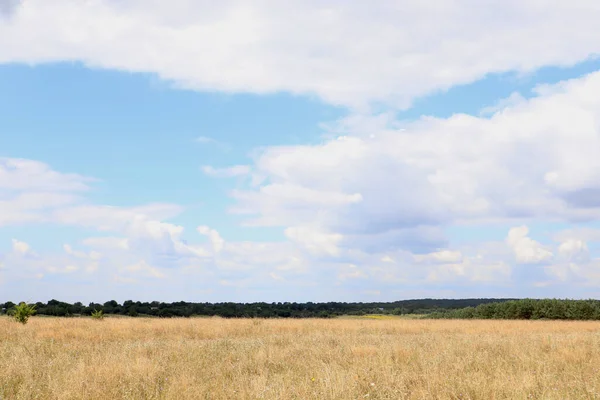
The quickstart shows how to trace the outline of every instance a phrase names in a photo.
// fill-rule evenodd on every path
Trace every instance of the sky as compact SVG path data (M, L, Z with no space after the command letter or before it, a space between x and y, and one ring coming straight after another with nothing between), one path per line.
M0 302L140 300L218 302L390 301L413 298L540 297L565 298L600 298L600 95L600 4L595 0L434 1L328 1L80 0L0 0Z

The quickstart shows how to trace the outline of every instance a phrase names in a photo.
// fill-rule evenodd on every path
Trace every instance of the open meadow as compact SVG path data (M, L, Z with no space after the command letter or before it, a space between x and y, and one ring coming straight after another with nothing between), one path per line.
M600 322L367 319L239 319L199 318L181 319L109 318L99 321L88 318L32 318L26 326L3 316L0 320L0 399L11 399L600 399Z

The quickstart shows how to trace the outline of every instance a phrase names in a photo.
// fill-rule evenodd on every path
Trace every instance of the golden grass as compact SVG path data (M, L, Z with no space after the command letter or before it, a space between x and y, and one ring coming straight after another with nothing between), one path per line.
M386 320L349 319L319 320L227 320L217 318L179 319L107 319L98 322L87 318L66 319L33 317L24 327L6 318L0 318L0 398L7 399L411 399L600 399L600 322L419 320L390 319Z
M357 319L367 319L386 320L409 319L416 319L423 318L423 315L412 314L400 315L378 314L367 314L369 315L357 316L343 316L338 318Z
M366 319L385 320L390 320L399 319L403 317L401 316L390 315L376 314L367 314L369 315L355 316L345 316L339 317L337 318L344 319Z

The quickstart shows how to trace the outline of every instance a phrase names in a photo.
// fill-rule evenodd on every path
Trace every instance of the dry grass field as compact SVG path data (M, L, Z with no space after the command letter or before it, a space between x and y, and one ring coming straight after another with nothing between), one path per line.
M414 320L388 319L279 320L172 319L110 318L100 321L85 318L63 319L34 317L24 327L5 317L0 319L0 398L5 399L489 399L600 399L600 322Z

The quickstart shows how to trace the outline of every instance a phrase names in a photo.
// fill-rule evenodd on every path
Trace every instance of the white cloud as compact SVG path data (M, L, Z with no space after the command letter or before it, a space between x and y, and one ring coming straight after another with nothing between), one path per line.
M234 191L233 196L237 201L231 212L250 214L247 224L270 226L317 226L324 232L343 235L340 247L352 242L354 248L363 248L377 234L380 242L395 232L418 229L430 232L422 238L436 238L440 248L444 238L434 233L442 225L459 223L478 224L513 221L569 221L600 219L600 162L596 151L600 146L600 127L596 122L600 117L600 72L547 88L544 95L521 103L487 118L459 114L446 119L426 117L402 124L406 129L398 129L398 122L392 120L386 129L377 118L373 123L374 128L368 129L368 117L361 118L355 131L353 120L344 122L343 127L349 135L343 140L333 139L319 145L267 147L256 159L253 170L264 178L256 188ZM523 258L543 260L551 256L546 252L534 250L532 255ZM412 242L408 247L415 250L419 243ZM395 240L403 246L407 242Z
M363 199L361 193L345 193L317 186L319 183L316 179L314 187L303 186L293 182L271 183L260 187L258 191L246 191L236 190L232 191L232 196L238 200L238 204L230 210L235 214L260 214L259 218L248 221L248 225L269 225L273 226L300 225L305 221L310 221L320 214L317 209L327 209L360 203ZM281 207L282 204L294 210L293 216ZM268 172L277 172L277 168Z
M181 285L192 285L203 291L222 286L243 290L244 295L226 291L213 291L210 300L248 300L249 293L257 292L255 300L265 300L265 293L274 293L274 300L294 293L294 299L313 299L314 294L324 295L323 299L339 300L342 295L349 300L356 299L356 292L380 290L385 300L393 300L401 288L418 286L424 288L460 285L463 295L480 293L472 290L488 287L531 287L537 281L531 280L517 282L512 280L513 272L521 268L528 270L532 267L512 265L509 243L485 243L467 248L444 248L425 254L416 254L400 249L391 252L370 254L357 248L337 248L334 259L325 250L314 251L304 243L295 241L273 242L231 242L224 240L217 231L205 226L199 226L197 232L210 238L210 246L190 244L180 239L179 243L187 248L203 249L201 253L179 251L172 254L172 262L165 264L160 257L161 250L153 252L151 237L147 247L128 248L122 245L122 239L115 237L85 239L84 244L89 248L83 251L69 245L63 246L64 254L45 253L34 257L20 257L16 251L0 260L7 267L2 270L3 276L20 282L35 279L43 283L48 275L55 275L54 281L67 278L71 285L92 281L95 295L109 296L106 291L115 281L127 289L127 297L140 288L155 287L161 280L172 296ZM579 285L600 280L599 260L582 258L577 255L588 250L584 242L566 241L555 246L558 257L548 260L545 270L545 288L551 291L554 285L576 281ZM522 231L516 235L521 241L524 236ZM305 229L304 234L310 235L313 231Z
M63 192L84 191L88 189L87 183L93 180L76 174L70 174L60 173L51 169L48 165L37 161L23 159L2 157L0 160L0 187L7 190L21 191L26 190L32 192L44 193L47 192Z
M74 250L71 245L67 244L63 244L63 248L67 254L77 259L84 259L88 260L92 262L92 264L88 265L88 271L92 271L97 269L97 262L103 257L101 253L97 251L93 250L88 253L82 251Z
M208 91L270 93L285 91L297 94L314 94L328 102L358 107L374 101L405 107L416 97L479 79L490 73L509 71L527 72L546 65L570 65L600 53L597 22L600 16L595 0L579 0L576 5L557 0L542 3L530 0L481 3L479 8L463 2L435 3L435 7L424 3L386 1L377 3L339 2L334 5L315 1L265 2L175 0L170 2L131 0L111 1L27 0L17 9L12 8L8 22L0 22L0 62L34 63L79 60L88 66L156 74L183 87Z
M260 271L264 272L272 269L284 273L293 274L305 271L306 258L298 248L287 242L258 242L244 241L242 242L226 242L222 251L219 256L215 261L215 266L225 271L234 271L238 273L254 271L259 277Z
M46 267L46 271L53 274L66 274L75 272L79 270L79 267L75 265L70 264L68 265L63 266L57 267L59 266L50 265Z
M453 285L457 284L470 285L476 282L486 284L505 285L509 283L514 269L511 262L509 250L505 243L488 242L466 247L439 249L430 253L414 254L405 251L404 254L398 253L396 257L397 261L388 256L381 260L387 265L376 268L382 281L396 281L424 286L435 284ZM394 273L389 273L395 270L389 266L390 263L400 267Z
M550 281L550 283L554 283L559 282L566 283L578 288L580 290L586 286L596 286L600 284L600 259L589 259L585 262L583 258L576 259L562 257L554 263L545 267L546 274L555 280L554 282Z
M112 236L87 238L83 242L90 250L86 252L74 250L70 244L64 245L64 255L53 255L44 266L41 259L28 264L31 269L45 271L40 274L81 271L94 272L101 266L99 253L96 249L107 251L113 263L132 262L131 258L142 258L150 262L168 266L190 258L205 257L210 253L201 246L189 246L182 238L184 227L163 221L182 212L182 207L172 204L155 203L133 207L121 207L90 204L82 194L93 179L74 174L67 174L52 170L48 165L36 161L4 158L0 163L0 225L31 223L48 223L89 229L118 235ZM23 255L36 255L26 243L15 241L13 245L16 253Z
M467 282L500 283L507 283L512 273L512 267L502 260L486 260L482 255L477 255L472 257L465 257L461 262L455 263L446 263L438 264L434 267L429 269L427 277L427 282L438 282L448 284L454 281L463 280Z
M297 226L293 227L289 227L285 229L285 236L305 249L311 254L316 255L327 255L335 257L341 252L338 246L343 237L339 234L322 232L314 228L306 226Z
M577 227L579 228L575 228L565 229L558 232L553 235L553 239L558 242L564 242L569 240L576 239L585 242L600 242L600 229Z
M14 252L21 255L26 255L30 253L31 251L31 247L27 243L14 239L12 241L12 247Z
M25 222L49 222L48 213L56 209L74 204L81 200L81 194L88 189L88 184L92 179L75 174L61 173L53 170L47 165L37 161L12 158L0 158L0 226L19 224Z
M352 264L348 264L339 267L337 276L338 280L342 281L350 279L367 279L368 275L364 272L359 269L356 265Z
M39 280L49 275L72 274L76 272L81 271L89 273L97 268L98 262L103 256L95 250L88 253L75 250L69 245L63 245L64 253L39 253L33 250L29 244L18 240L12 239L12 252L8 253L3 256L0 253L0 262L7 265L4 272L11 277L14 285L17 281L23 284L29 279L34 279Z
M209 239L212 245L212 247L215 253L219 253L223 249L225 242L218 232L213 229L211 229L207 226L198 226L197 229L198 233L208 236Z
M86 246L95 248L104 249L111 249L118 248L124 250L130 249L129 248L128 238L112 237L91 237L82 240L82 244Z
M77 251L73 249L71 245L67 244L64 244L63 246L64 252L75 257L80 257L78 258L87 257L87 256L88 255L83 252Z
M577 239L569 239L561 243L558 247L558 255L567 262L584 263L590 261L590 255L587 243L581 240Z
M140 262L123 267L119 271L121 275L119 275L120 278L131 279L142 276L154 278L164 278L165 274L155 267L149 265L146 261L142 260Z
M415 260L418 262L426 262L449 263L454 263L462 261L463 256L460 251L445 250L441 250L432 253L421 255L415 255Z
M480 112L480 115L492 115L497 112L503 111L509 108L514 107L526 102L526 99L520 94L514 91L508 98L502 99L495 104L495 105L483 108Z
M183 237L184 227L164 221L180 212L181 206L158 203L134 207L122 207L88 204L85 198L77 195L70 201L50 201L51 199L85 190L87 186L74 184L88 179L59 173L40 163L19 160L3 175L1 190L12 210L20 209L31 213L31 219L14 218L11 223L42 222L85 228L111 235L83 238L84 251L66 243L59 252L48 251L41 254L34 252L28 244L17 240L13 240L13 251L0 255L2 270L2 282L17 282L21 285L32 285L31 278L54 289L69 282L69 294L74 296L80 284L93 290L96 295L107 296L114 281L127 286L129 291L135 291L137 287L148 287L156 277L169 280L169 285L185 284L191 273L200 278L205 286L218 285L218 281L227 281L238 287L261 284L268 277L279 276L282 282L289 282L288 278L306 273L308 264L303 252L288 243L226 242L216 230L202 225L197 229L198 233L209 236L210 244L189 244ZM12 285L9 291L3 289L3 295L15 294L20 296L27 291L34 293L37 289ZM52 196L46 196L45 200L27 201L41 186ZM49 180L54 179L54 187L36 179L36 171L44 171ZM31 175L32 188L19 180L26 182ZM294 279L294 284L302 284L303 280ZM90 296L91 292L79 295ZM225 296L220 300L230 300Z
M56 209L51 216L51 221L62 224L96 228L101 231L122 231L134 234L142 234L154 237L158 237L166 234L177 235L181 229L173 225L157 222L163 219L167 219L177 215L182 211L182 207L172 204L163 204L157 203L136 207L127 207L92 205L77 205Z
M111 237L91 238L85 239L85 244L92 246L107 247L130 251L148 257L152 254L157 257L167 257L175 255L182 257L194 257L206 254L203 250L186 244L181 237L184 231L182 226L161 221L161 219L175 215L181 211L181 207L169 204L154 204L140 207L111 207L90 205L64 208L56 211L53 216L53 220L58 223L83 227L120 234L125 237Z
M553 253L536 241L527 236L529 232L528 228L524 225L519 227L511 228L508 234L506 241L513 251L517 262L525 264L536 263L549 260L553 257Z
M115 232L127 236L119 242L122 247L139 251L154 251L188 253L192 250L188 248L179 240L184 228L178 226L160 221L174 216L181 212L182 208L176 205L155 203L136 207L116 207L87 204L81 193L89 189L88 185L93 179L75 174L67 174L52 170L48 165L37 161L18 159L2 158L0 162L0 225L14 225L26 223L49 223L95 229L99 231ZM64 250L71 255L76 255L68 244ZM23 250L25 245L19 242L16 246ZM54 266L54 270L61 269Z

